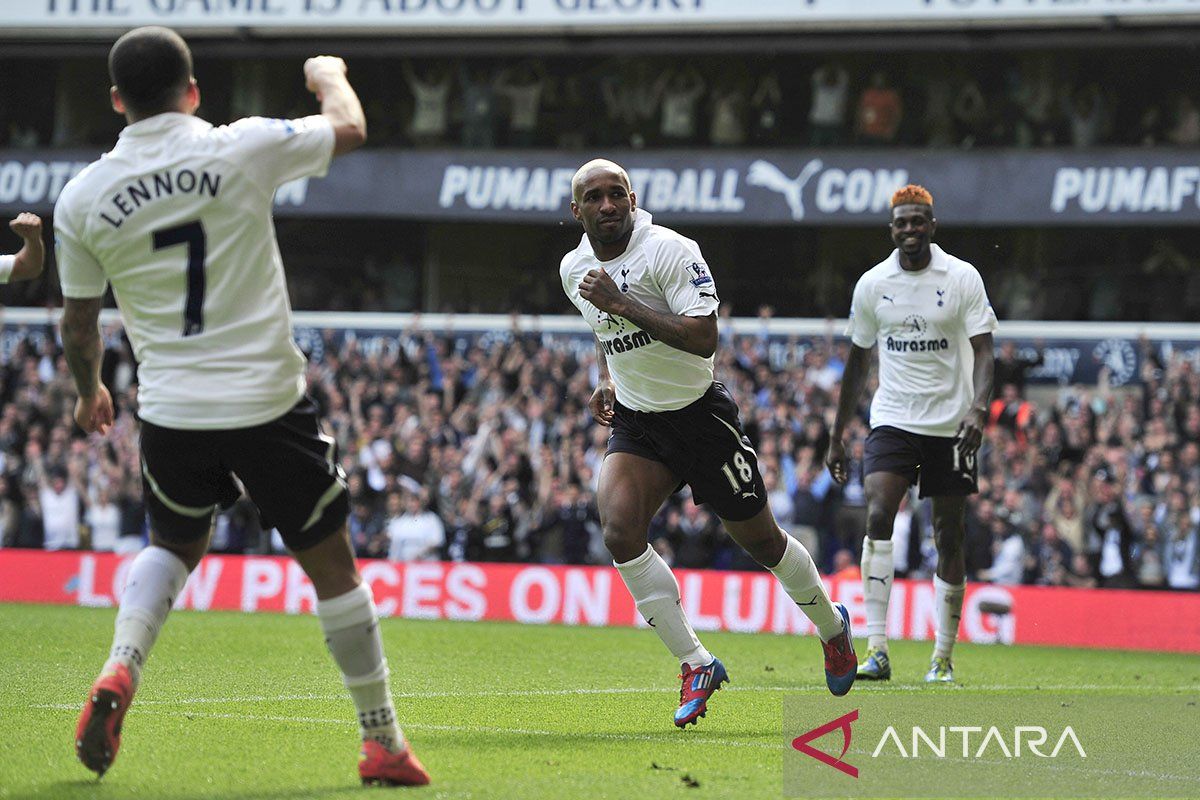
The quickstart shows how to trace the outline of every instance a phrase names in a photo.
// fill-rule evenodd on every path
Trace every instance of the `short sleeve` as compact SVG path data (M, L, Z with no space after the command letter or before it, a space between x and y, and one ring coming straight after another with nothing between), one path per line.
M860 278L856 285L853 293L849 319L845 334L851 338L853 344L863 349L869 349L875 346L878 334L878 322L875 316L873 305L870 301L867 281Z
M103 296L107 287L107 280L100 264L86 244L84 234L73 210L60 198L54 214L56 260L63 296L72 298L85 299Z
M719 305L714 279L695 243L684 239L670 239L663 242L650 259L650 270L672 313L684 316L703 317L717 312Z
M998 326L997 319L986 293L982 279L977 270L970 268L964 278L964 295L962 309L962 319L967 336L971 337L995 331Z
M574 283L571 272L572 260L572 253L568 253L563 259L560 265L560 277L564 293L576 308L583 314L584 310L580 305L579 301L574 290Z
M0 255L0 284L4 284L8 283L14 269L16 260L14 255Z
M321 114L297 119L273 119L258 117L246 118L233 123L226 130L232 135L239 165L266 185L274 188L294 179L309 176L321 177L327 172L332 157L335 137L331 122Z

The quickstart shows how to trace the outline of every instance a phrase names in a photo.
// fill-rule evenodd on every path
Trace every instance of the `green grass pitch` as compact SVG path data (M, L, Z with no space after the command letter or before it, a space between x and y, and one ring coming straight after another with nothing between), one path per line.
M383 624L398 715L435 783L426 789L369 790L432 798L781 798L782 700L796 693L815 704L828 703L817 639L721 633L701 634L707 646L725 661L733 682L710 701L708 717L681 733L670 723L679 691L675 665L651 631L387 619ZM71 740L79 709L108 649L115 610L0 604L0 798L205 798L258 799L363 797L356 773L357 737L352 706L322 642L316 618L263 614L176 612L171 616L147 666L141 688L126 721L121 752L111 771L99 782L75 760ZM885 685L859 683L853 691L865 699L930 691L976 692L1021 698L1062 689L1118 694L1130 689L1160 696L1200 688L1200 665L1196 656L1020 647L959 645L955 655L960 687L926 687L920 682L930 654L930 643L893 643L894 680Z

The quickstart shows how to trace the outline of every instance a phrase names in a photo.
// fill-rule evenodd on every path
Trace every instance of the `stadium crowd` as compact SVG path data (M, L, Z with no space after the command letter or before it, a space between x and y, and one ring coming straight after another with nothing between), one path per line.
M327 330L311 339L309 381L338 443L352 498L350 530L357 553L366 558L608 563L593 499L608 432L593 422L585 406L595 378L594 354L588 340L521 331L515 322L511 331L475 337L411 329L368 343ZM1035 363L1007 343L998 349L996 398L980 460L980 494L970 506L967 529L968 572L973 580L1067 586L1200 588L1200 370L1181 356L1163 359L1146 343L1141 377L1126 391L1099 387L1064 386L1042 404L1026 398L1025 371ZM70 375L52 328L9 338L0 378L0 542L7 547L133 551L145 542L146 525L137 447L136 378L132 356L119 330L109 328L103 375L118 405L118 421L108 437L87 439L73 426ZM851 430L852 477L843 488L832 483L822 463L847 345L831 340L768 349L765 333L733 335L727 323L718 353L717 376L733 390L762 465L772 507L781 524L807 544L824 572L856 573L865 521L861 467L867 400ZM650 537L669 564L692 568L756 569L708 510L692 503L684 490L662 509ZM898 517L895 530L897 574L929 576L936 561L927 511L914 495ZM278 537L262 531L255 509L245 498L217 516L214 551L269 552L280 549Z
M1152 146L1193 147L1200 145L1200 107L1192 87L1178 77L1194 65L1194 53L1146 52L1135 62L1112 58L1111 53L1033 52L943 53L934 61L901 53L811 55L777 54L751 56L707 52L700 58L638 56L580 60L564 57L433 58L414 60L364 56L352 60L351 71L364 99L372 146L460 147L473 149L545 147L770 147L903 146L935 148ZM0 92L14 99L9 114L0 106L0 147L108 145L115 138L120 122L97 97L90 79L103 65L74 57L49 66L0 59ZM254 114L301 116L312 110L291 62L255 59L197 61L197 75L209 89L201 115L218 121Z

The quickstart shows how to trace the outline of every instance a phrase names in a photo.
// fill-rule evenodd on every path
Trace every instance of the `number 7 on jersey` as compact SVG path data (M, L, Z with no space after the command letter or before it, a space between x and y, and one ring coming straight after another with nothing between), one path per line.
M184 309L184 323L182 333L184 337L198 334L203 331L203 303L206 285L205 267L206 253L206 235L200 219L178 225L153 231L153 247L155 251L183 244L187 245L187 290Z

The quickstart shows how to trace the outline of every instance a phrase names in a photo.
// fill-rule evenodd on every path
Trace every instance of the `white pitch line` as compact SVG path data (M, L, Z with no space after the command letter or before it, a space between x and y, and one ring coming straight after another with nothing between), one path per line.
M863 685L858 691L872 693L907 692L1057 691L1076 692L1102 691L1123 692L1200 691L1200 686L1137 686L1121 687L1109 685L960 685L949 687L928 687L920 685L880 685ZM676 691L673 687L611 687L564 689L526 690L426 691L393 692L392 697L397 699L452 698L462 699L500 697L530 697L644 694ZM138 706L307 701L332 701L346 698L344 694L324 694L295 694L138 700ZM721 691L744 692L779 692L825 694L825 687L802 686L727 686ZM29 708L62 710L79 708L79 702L31 704Z
M271 702L304 701L327 701L347 698L346 694L289 694L283 695L232 696L227 697L160 699L137 700L136 705L140 707L160 705L181 705ZM81 703L52 703L34 704L28 707L36 709L76 709L81 707Z
M625 734L578 731L561 731L469 725L456 725L413 723L406 723L400 726L404 729L467 733L482 733L500 735L519 735L574 739L580 738L622 741L644 741L668 744L702 744L779 750L780 744L765 742L749 742L741 740L699 736L679 732L658 734ZM328 718L193 711L173 711L162 709L151 709L147 713L165 716L181 716L189 718L226 719L249 721L264 721L303 724L326 724L357 729L357 723L351 719L334 719Z

